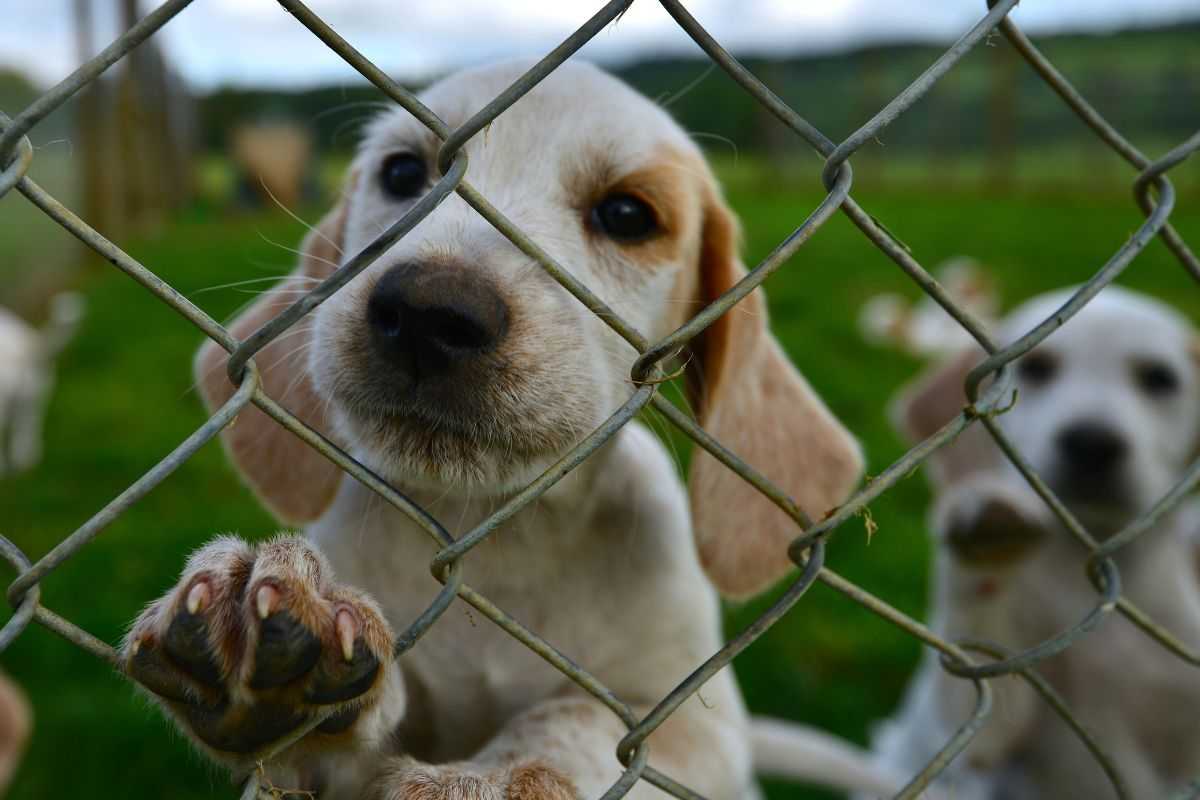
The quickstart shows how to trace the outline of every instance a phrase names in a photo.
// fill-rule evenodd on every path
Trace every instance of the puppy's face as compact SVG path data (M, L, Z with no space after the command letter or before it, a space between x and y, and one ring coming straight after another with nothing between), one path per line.
M340 438L355 444L356 455L386 475L410 483L503 490L524 484L605 419L633 391L628 374L636 352L455 194L316 312L308 363L318 395L328 406ZM558 70L467 144L468 181L522 231L646 336L658 337L696 311L693 295L705 208L715 192L706 165L684 133L660 109L613 78L583 65L567 65ZM396 108L369 125L346 188L341 261L349 259L404 214L435 183L438 139L405 111ZM505 65L460 73L432 87L420 98L452 127L461 124L520 75L521 65Z
M455 194L313 312L307 322L264 346L255 356L262 390L301 421L392 481L445 494L496 495L526 484L605 420L634 390L629 375L636 351ZM737 253L737 226L699 152L665 112L612 77L579 64L562 66L469 142L467 181L527 237L648 339L657 340L738 284L748 274ZM763 291L755 288L688 343L686 392L697 421L816 517L845 500L861 474L859 447L790 362L770 331ZM248 337L373 241L429 190L435 180L437 140L416 121L397 109L371 124L351 170L343 200L304 238L296 271L229 325L234 337ZM697 552L716 586L734 596L754 594L794 566L787 554L796 521L716 459L699 451L688 470ZM344 476L338 467L259 410L249 409L221 433L226 449L267 508L293 525L317 519L339 498ZM523 66L509 64L460 73L432 87L421 99L452 127L460 125L519 77ZM210 410L232 398L225 351L210 341L197 354L196 376Z
M1194 332L1186 320L1165 305L1118 287L1108 288L1014 366L1019 403L998 420L1037 471L1084 522L1102 531L1115 529L1165 495L1196 452L1200 382L1195 356ZM1004 321L1003 339L1010 342L1049 316L1070 297L1069 291L1039 297L1016 310Z

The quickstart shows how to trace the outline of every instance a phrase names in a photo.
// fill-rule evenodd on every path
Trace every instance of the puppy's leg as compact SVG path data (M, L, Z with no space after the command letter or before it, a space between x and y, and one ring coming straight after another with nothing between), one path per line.
M998 643L1012 649L1022 649L1037 640L1039 634L1025 629L1030 604L1040 604L1042 595L1035 591L1039 575L1033 568L1055 524L1045 504L1029 489L996 476L982 475L950 490L940 498L934 514L934 534L943 543L936 568L936 628L951 639L969 638ZM992 678L995 712L963 755L963 766L987 770L1000 768L1022 744L1042 707L1035 691L1018 676ZM942 730L952 730L972 715L977 695L972 682L952 676L940 667L934 654L928 654L924 668L928 682L925 700L933 705Z
M30 384L22 388L13 400L10 410L11 424L9 445L13 469L18 472L33 468L42 458L42 432L46 401L49 388L44 381L34 381L31 376Z
M279 537L255 547L232 537L221 537L192 555L177 586L145 609L127 637L122 656L128 673L150 691L187 734L210 756L235 768L246 768L265 748L322 714L327 715L315 730L267 764L267 778L279 788L323 791L322 797L357 796L372 774L354 762L359 755L379 764L379 752L404 710L403 687L392 659L392 633L374 601L358 591L335 583L326 560L300 537Z
M591 697L576 695L541 702L512 719L488 745L469 761L438 765L422 764L407 758L393 758L367 797L371 800L446 800L462 798L473 800L579 800L601 796L621 775L624 769L615 756L616 746L628 731L612 711ZM705 702L714 702L713 709L693 698L668 719L649 739L651 766L712 800L747 797L751 791L748 735L743 726L725 716L705 690ZM636 782L627 798L659 798L665 796L645 781Z
M12 434L12 398L6 391L6 387L0 382L0 477L9 473L11 468L10 461L10 445Z

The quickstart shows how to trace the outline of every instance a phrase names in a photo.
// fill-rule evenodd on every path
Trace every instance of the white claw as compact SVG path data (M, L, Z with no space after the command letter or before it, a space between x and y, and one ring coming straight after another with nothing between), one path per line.
M347 609L340 609L335 618L335 627L344 659L348 662L353 661L354 647L354 642L356 635L356 628L353 616Z
M133 657L137 655L140 649L141 645L141 639L134 639L130 648L130 657Z
M186 605L187 611L191 614L196 614L205 608L211 600L211 590L208 584L203 581L199 581L190 590L186 599Z
M275 587L269 584L264 584L259 589L256 596L256 608L259 618L265 620L274 610L279 593Z

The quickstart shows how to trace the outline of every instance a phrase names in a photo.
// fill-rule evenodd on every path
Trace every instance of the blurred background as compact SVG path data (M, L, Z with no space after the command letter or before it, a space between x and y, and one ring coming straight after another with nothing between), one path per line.
M32 179L207 311L223 320L260 289L230 284L287 274L303 228L290 214L313 221L329 203L363 124L386 99L271 1L208 0L194 5L33 130ZM1085 128L997 33L974 50L917 105L854 156L854 196L929 268L960 254L980 260L1007 306L1038 292L1083 280L1101 266L1143 220L1129 191L1135 172ZM89 308L81 331L59 360L42 464L22 474L0 478L0 530L36 559L118 494L198 426L204 417L189 375L198 332L12 192L0 200L0 303L37 326L63 289L81 290ZM893 98L983 13L983 2L956 0L913 6L878 0L831 0L816 5L773 0L698 0L688 5L700 21L794 109L837 142ZM31 696L36 716L33 740L10 796L23 799L117 793L130 798L233 797L225 777L205 764L152 708L104 665L35 625L0 660ZM642 0L578 56L601 63L671 110L709 153L744 224L748 263L766 256L822 199L819 158L706 59L657 4ZM1193 0L1059 1L1022 4L1013 17L1102 114L1152 158L1200 129L1200 9ZM918 295L900 271L839 215L767 284L776 328L790 354L867 449L870 473L878 473L905 449L886 421L887 400L921 365L916 359L865 343L855 321L862 304L881 291ZM261 538L275 528L211 444L45 582L43 603L114 645L140 607L170 586L187 552L220 531ZM779 624L736 662L753 710L806 720L865 743L872 722L891 711L919 654L915 642L819 585ZM542 55L586 20L598 1L397 4L383 0L314 0L310 6L377 64L414 89L457 67L505 57ZM157 4L134 0L0 0L0 110L12 116ZM872 505L873 537L862 525L843 528L829 553L833 567L911 615L924 613L928 552L924 527L926 486L915 476ZM1120 281L1169 300L1196 317L1200 293L1157 241L1132 264ZM1179 196L1173 221L1194 246L1200 242L1200 159L1171 171ZM728 610L729 630L738 630L770 601L770 597ZM829 796L782 783L769 785L772 800Z

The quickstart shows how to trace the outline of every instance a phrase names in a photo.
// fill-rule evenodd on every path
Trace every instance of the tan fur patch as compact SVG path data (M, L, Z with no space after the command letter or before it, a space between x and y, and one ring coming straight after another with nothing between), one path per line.
M857 444L794 367L770 331L765 298L760 287L749 294L691 342L694 357L688 364L689 399L703 428L787 493L815 520L846 499L861 473L862 457ZM703 565L716 586L729 596L746 596L762 590L792 568L787 553L789 542L801 533L799 525L754 488L707 453L698 449L690 468L689 485L697 541ZM738 227L714 186L708 193L701 250L699 287L701 303L708 304L739 282L747 273L738 256Z
M511 773L506 793L507 800L577 800L579 795L570 779L558 771L546 765L535 763L515 768Z
M693 200L696 170L692 159L670 147L662 147L655 152L650 165L622 174L606 161L603 153L594 154L586 166L571 173L566 182L568 193L584 218L585 227L597 239L605 239L601 232L595 230L591 220L591 211L604 197L625 194L642 201L652 210L659 227L659 232L642 241L617 243L625 257L639 265L648 268L677 262L685 243L694 237L694 225L688 212Z
M301 523L317 518L333 500L343 475L339 469L256 407L250 406L242 410L220 436L228 453L259 498L282 522ZM315 430L330 437L332 428L325 414L325 404L314 390L306 367L306 346L313 322L310 315L257 352L254 361L259 367L265 392ZM340 245L346 214L344 205L334 209L304 240L298 269L245 312L229 328L239 338L247 337L291 305L297 291L310 291L314 282L330 275L341 259ZM212 411L228 400L237 390L226 375L227 352L210 340L201 347L195 365L195 375L206 405Z

